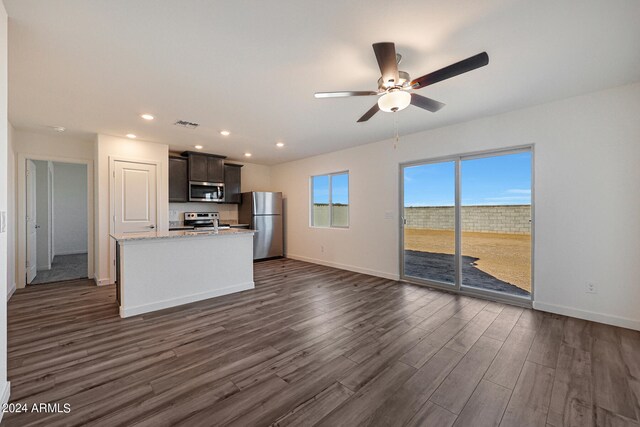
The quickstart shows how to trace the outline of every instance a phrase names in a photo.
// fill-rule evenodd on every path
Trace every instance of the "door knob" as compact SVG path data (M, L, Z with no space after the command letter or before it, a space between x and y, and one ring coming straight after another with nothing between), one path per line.
M40 226L36 224L35 227L37 229L42 228Z

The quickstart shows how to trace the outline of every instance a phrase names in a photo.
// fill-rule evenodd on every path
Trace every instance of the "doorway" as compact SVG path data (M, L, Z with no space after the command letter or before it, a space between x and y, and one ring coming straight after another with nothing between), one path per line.
M532 258L533 204L532 183L533 165L532 146L515 149L456 156L404 164L400 166L401 206L402 210L400 264L401 278L410 282L422 283L463 293L527 305L532 302Z
M26 159L26 196L26 284L35 285L85 278L89 276L88 255L89 243L88 228L88 194L87 165L44 160Z

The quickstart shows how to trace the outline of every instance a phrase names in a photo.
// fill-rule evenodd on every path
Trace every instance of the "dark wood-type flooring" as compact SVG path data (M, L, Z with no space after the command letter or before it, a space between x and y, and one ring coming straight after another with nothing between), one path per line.
M119 319L113 286L96 287L85 281L29 287L15 293L9 304L8 357L12 402L70 403L70 414L4 414L4 426L48 425L142 426L297 425L347 426L366 425L393 426L546 426L637 426L640 418L640 332L435 291L422 287L291 260L275 260L255 264L256 289L128 319Z

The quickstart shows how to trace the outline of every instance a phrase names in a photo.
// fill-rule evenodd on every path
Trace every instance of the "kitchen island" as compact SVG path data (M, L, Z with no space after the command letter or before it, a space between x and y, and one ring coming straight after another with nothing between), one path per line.
M253 230L239 229L229 229L216 231L175 231L133 234L110 235L116 242L117 292L121 318L128 317L254 288L253 275Z

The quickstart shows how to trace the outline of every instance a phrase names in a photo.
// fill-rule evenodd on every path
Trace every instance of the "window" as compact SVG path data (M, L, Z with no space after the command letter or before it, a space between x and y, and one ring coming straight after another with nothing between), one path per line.
M348 172L341 172L331 174L315 176L311 177L311 226L318 227L330 227L347 228L349 225L349 176Z

